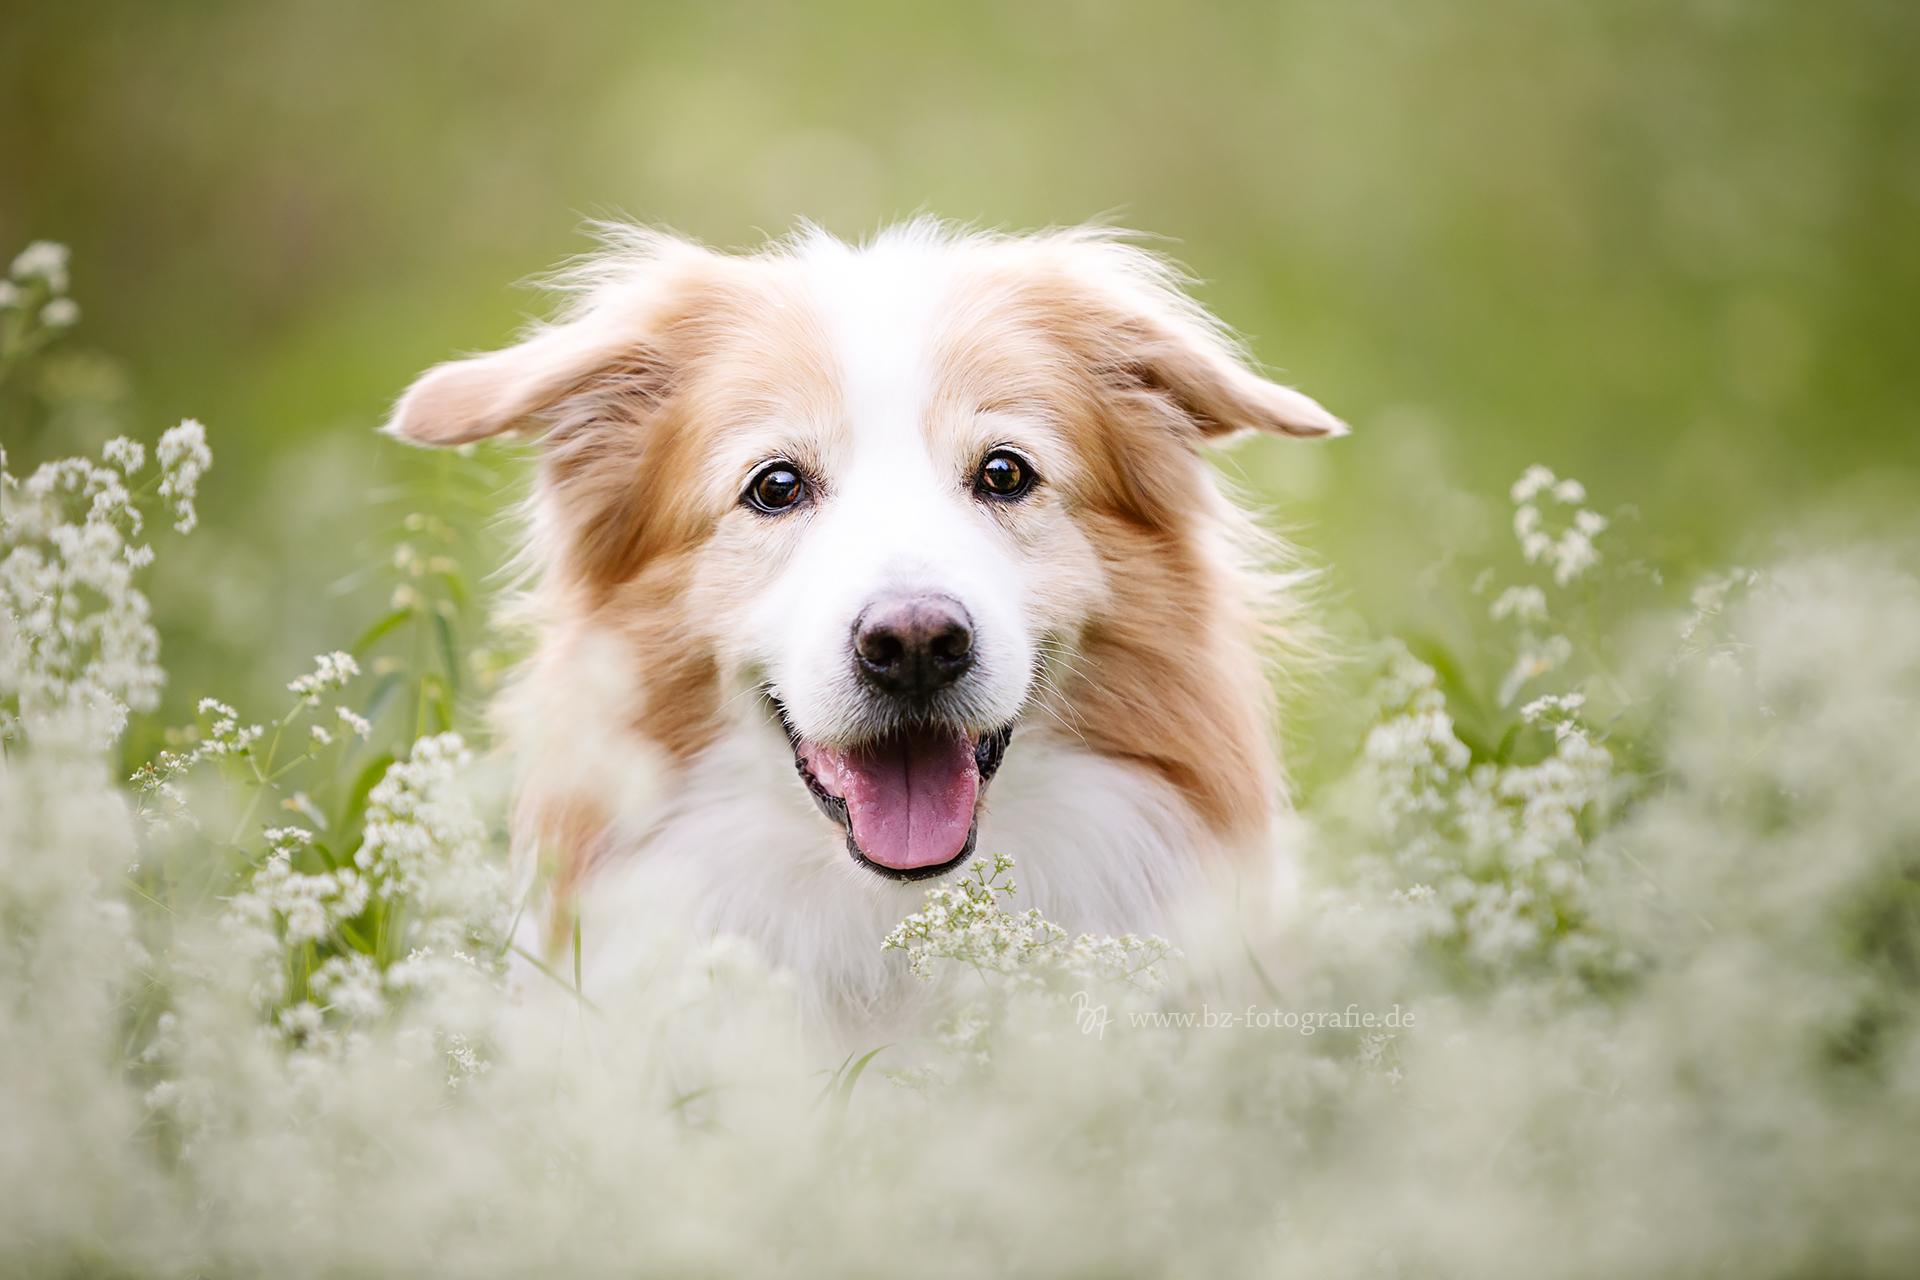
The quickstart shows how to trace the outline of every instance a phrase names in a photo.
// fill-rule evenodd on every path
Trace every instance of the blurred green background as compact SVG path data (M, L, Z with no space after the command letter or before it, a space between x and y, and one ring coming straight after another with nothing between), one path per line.
M1640 547L1679 567L1765 554L1791 530L1860 535L1907 521L1920 487L1914 411L1920 250L1920 4L1654 0L1214 4L814 4L41 2L0 2L0 253L42 236L70 242L83 324L42 376L99 412L65 415L29 455L120 424L148 438L185 414L207 422L216 454L198 534L156 588L180 692L273 690L317 648L347 642L380 608L391 583L366 569L401 516L434 494L393 482L435 468L371 433L411 375L450 354L502 344L543 301L518 283L582 248L581 218L617 212L737 246L810 217L849 237L919 210L1010 229L1102 217L1159 235L1264 361L1350 419L1356 435L1329 447L1252 441L1225 459L1328 571L1329 604L1383 630L1419 622L1434 567L1470 560L1505 537L1504 487L1531 461L1580 477ZM479 573L495 553L484 495L457 509Z

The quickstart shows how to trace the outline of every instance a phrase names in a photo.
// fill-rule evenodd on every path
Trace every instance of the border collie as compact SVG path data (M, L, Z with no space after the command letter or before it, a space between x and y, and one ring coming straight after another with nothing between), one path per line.
M885 1018L904 996L904 962L878 945L934 878L958 873L977 849L1014 855L1021 898L1070 930L1162 931L1180 897L1221 867L1236 875L1272 857L1271 826L1285 805L1263 654L1288 580L1271 572L1273 548L1222 492L1201 448L1247 432L1316 439L1346 430L1314 400L1261 376L1165 261L1103 230L978 235L916 220L855 247L812 228L751 254L726 254L653 230L605 227L606 250L562 277L571 307L512 347L431 368L400 400L387 430L414 444L451 446L517 431L539 440L528 553L534 581L521 604L538 640L502 716L518 769L513 822L520 855L547 870L542 947L582 944L588 978L606 982L633 968L663 933L744 936L795 977L817 1011L836 1018Z

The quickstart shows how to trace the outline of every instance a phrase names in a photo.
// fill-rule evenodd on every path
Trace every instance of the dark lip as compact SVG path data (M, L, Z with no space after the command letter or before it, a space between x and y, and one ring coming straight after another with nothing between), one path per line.
M826 790L813 774L801 755L801 740L779 699L769 691L767 698L788 738L796 770L821 812L842 829L849 854L860 866L889 879L908 882L933 878L954 870L968 861L975 851L978 831L977 811L962 849L952 858L940 864L908 869L889 867L869 859L859 847L853 835L846 801ZM1009 723L982 736L974 747L981 796L1001 765L1015 726Z

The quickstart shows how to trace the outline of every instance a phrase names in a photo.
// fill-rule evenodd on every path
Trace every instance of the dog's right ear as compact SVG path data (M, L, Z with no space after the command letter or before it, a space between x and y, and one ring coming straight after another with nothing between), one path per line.
M437 365L426 372L402 395L384 429L387 434L419 445L454 446L534 426L543 413L594 382L603 372L633 362L642 341L641 335L608 333L589 316L545 328L513 347Z
M606 248L555 282L577 296L572 313L558 323L543 326L515 346L438 365L428 370L402 395L384 429L387 434L419 445L454 446L511 432L539 429L544 415L571 397L612 376L628 389L665 375L654 341L675 313L689 304L694 280L725 260L698 244L667 233L630 226L604 224L595 228Z

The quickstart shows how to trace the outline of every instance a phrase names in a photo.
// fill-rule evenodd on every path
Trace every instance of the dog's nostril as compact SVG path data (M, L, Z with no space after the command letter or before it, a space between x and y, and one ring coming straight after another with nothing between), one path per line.
M929 649L934 662L946 665L967 662L971 657L972 641L971 630L961 625L951 625L940 630L930 638Z
M898 635L891 630L876 628L864 631L858 636L857 647L861 661L872 667L880 669L891 668L901 660L905 647Z
M951 597L925 595L885 599L870 606L856 622L853 646L860 674L871 684L888 693L903 696L926 696L958 679L973 663L973 636L967 612Z

